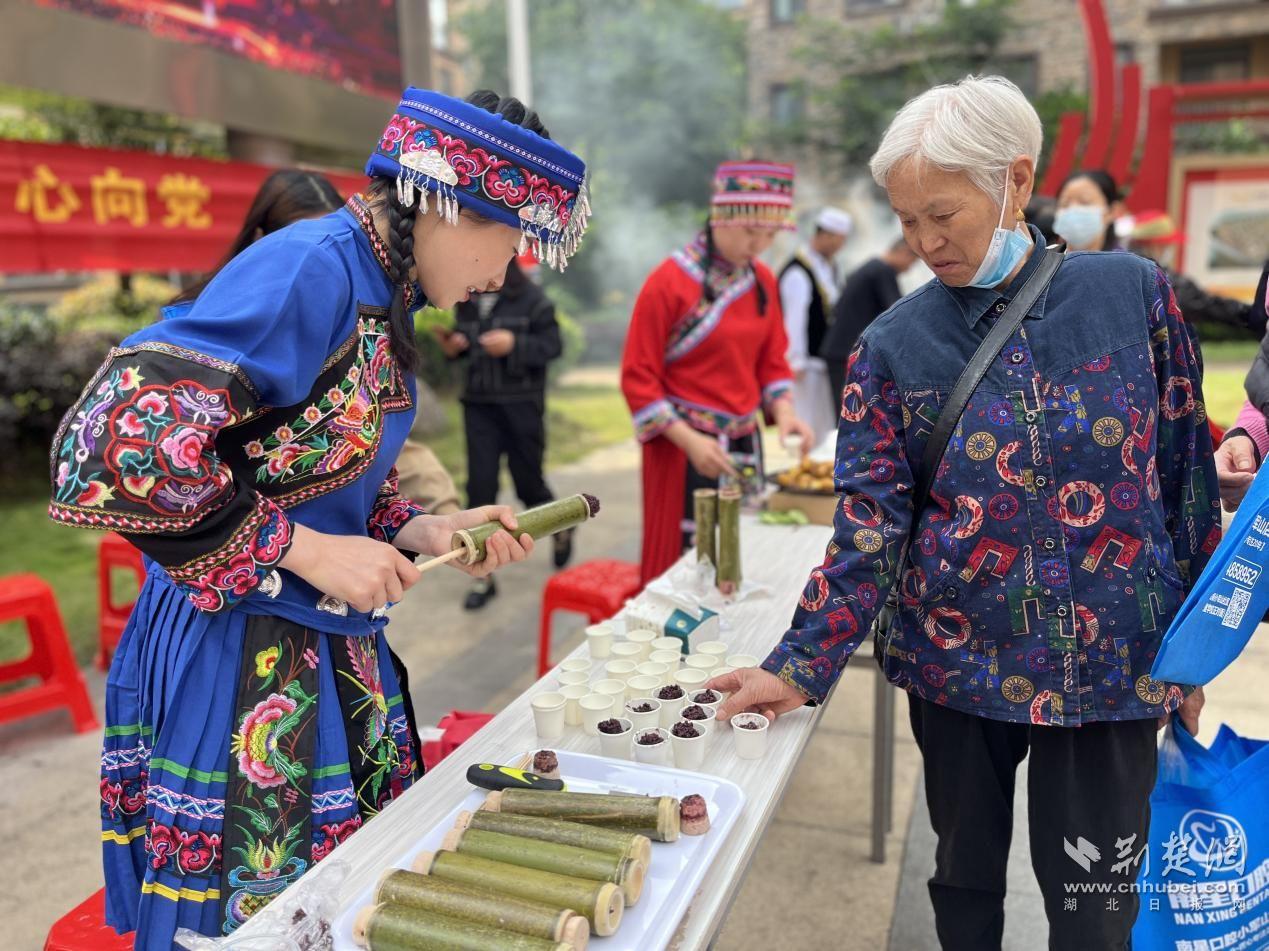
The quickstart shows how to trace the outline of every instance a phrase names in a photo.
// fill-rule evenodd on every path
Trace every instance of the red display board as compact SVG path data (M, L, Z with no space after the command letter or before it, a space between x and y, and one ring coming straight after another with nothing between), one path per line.
M70 145L0 140L0 272L44 272L60 270L201 271L215 266L238 231L258 187L273 169L252 164L171 157L142 152L84 148ZM359 174L323 172L344 196L363 188L366 178Z

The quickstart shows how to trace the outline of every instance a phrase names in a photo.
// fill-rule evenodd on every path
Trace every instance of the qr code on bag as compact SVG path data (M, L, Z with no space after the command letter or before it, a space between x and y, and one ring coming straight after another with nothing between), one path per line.
M1235 628L1240 625L1250 601L1250 592L1240 588L1234 588L1230 601L1222 621L1222 627Z

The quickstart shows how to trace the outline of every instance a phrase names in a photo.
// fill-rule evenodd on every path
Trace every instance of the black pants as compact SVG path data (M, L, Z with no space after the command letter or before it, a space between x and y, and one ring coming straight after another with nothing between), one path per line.
M1135 858L1146 847L1149 819L1149 797L1156 778L1156 720L1136 720L1065 728L1006 723L955 711L909 695L911 725L924 762L926 795L933 828L938 838L935 875L928 881L939 940L944 951L988 951L1001 948L1007 861L1013 825L1013 798L1016 767L1029 753L1028 820L1032 865L1044 899L1051 951L1120 951L1128 948L1139 905L1137 894L1117 891L1120 885L1135 882L1140 864L1118 873L1112 869L1126 852ZM1105 893L1067 889L1082 883L1109 883L1112 890ZM1066 842L1081 858L1067 854Z
M832 402L832 410L835 419L840 414L842 406L842 395L846 382L846 359L826 359L830 383L830 398Z
M470 507L494 504L497 499L502 455L506 455L517 495L526 508L552 501L554 497L543 477L543 462L545 447L544 407L537 403L525 401L505 403L463 403L468 463L468 503Z

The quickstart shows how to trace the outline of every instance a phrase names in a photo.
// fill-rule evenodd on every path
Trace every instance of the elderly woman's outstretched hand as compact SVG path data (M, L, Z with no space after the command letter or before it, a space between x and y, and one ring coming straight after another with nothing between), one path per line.
M1253 440L1246 436L1236 435L1225 439L1217 449L1215 455L1215 463L1219 484L1219 490L1222 502L1226 511L1231 512L1236 510L1255 478L1256 468Z
M769 672L756 668L744 668L710 679L703 688L732 694L718 709L717 719L727 721L733 716L742 712L760 713L770 720L805 705L809 698L799 690Z

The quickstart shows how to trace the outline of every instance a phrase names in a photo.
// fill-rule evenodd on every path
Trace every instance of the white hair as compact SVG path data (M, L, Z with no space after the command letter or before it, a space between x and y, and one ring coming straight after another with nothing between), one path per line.
M1043 136L1042 125L1035 109L1015 84L1000 76L968 77L955 83L933 87L905 104L892 120L869 164L874 180L883 187L896 166L911 157L949 172L964 172L975 186L989 194L998 195L1003 189L1006 169L1020 155L1039 160Z

